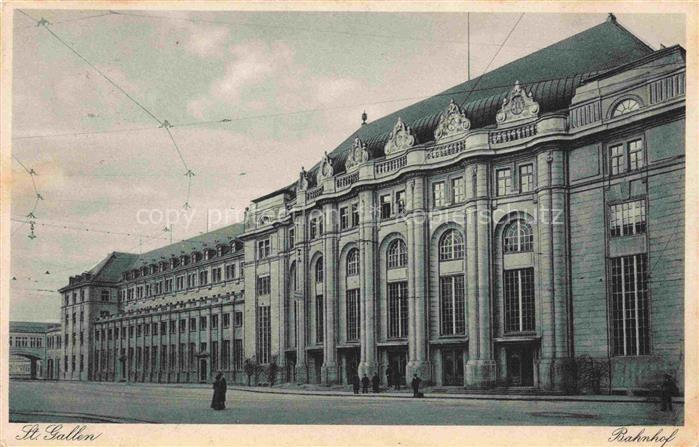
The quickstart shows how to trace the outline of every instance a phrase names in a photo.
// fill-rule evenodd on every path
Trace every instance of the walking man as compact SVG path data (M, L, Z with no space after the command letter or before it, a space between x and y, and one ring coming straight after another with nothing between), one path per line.
M367 394L368 392L370 381L370 380L366 374L365 373L361 381L362 387L362 392L363 394Z
M661 398L662 404L661 411L672 411L672 396L678 394L678 390L676 384L674 380L670 374L665 374L661 387Z
M421 379L415 374L413 379L411 383L413 391L413 397L419 397L419 388L421 381Z
M353 377L352 381L353 389L354 394L359 394L360 384L360 380L358 375L356 373Z

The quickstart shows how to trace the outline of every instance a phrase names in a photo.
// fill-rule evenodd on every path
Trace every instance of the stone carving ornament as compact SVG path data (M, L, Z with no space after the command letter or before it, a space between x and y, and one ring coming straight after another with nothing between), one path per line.
M334 172L331 159L326 151L325 151L323 159L321 160L321 164L319 169L316 175L316 184L320 185L323 179L328 178L333 176Z
M391 154L402 152L408 149L414 145L416 141L409 126L405 125L401 118L399 117L393 129L385 146L384 151L387 156Z
M441 114L438 125L434 133L436 143L439 143L456 139L464 135L470 128L470 122L465 113L452 99L449 104L445 112Z
M345 167L346 173L354 169L363 163L369 160L369 155L368 150L366 144L357 137L354 141L345 163Z
M533 96L531 92L526 92L520 85L519 81L516 81L515 85L507 97L504 98L502 106L496 117L497 123L500 125L532 118L537 118L539 111L539 104L533 100Z
M306 191L308 188L308 182L307 173L304 168L303 165L299 174L299 178L297 182L297 187L298 191Z

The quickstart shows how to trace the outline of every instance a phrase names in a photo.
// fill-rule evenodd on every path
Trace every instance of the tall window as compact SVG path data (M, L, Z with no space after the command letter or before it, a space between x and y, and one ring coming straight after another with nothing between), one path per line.
M359 274L359 253L358 249L354 248L349 251L347 258L347 276L354 276Z
M441 207L446 205L446 201L445 186L444 182L437 182L432 184L433 200L434 207Z
M613 340L613 351L615 356L627 356L646 355L650 353L649 303L648 292L648 271L647 258L645 254L626 256L611 259L611 285Z
M391 205L392 207L391 199L391 195L384 195L380 197L380 202L381 218L384 219L390 218L391 214Z
M340 226L343 230L348 228L349 226L349 211L347 207L344 207L340 208Z
M507 168L496 170L497 186L497 196L507 195L511 193L512 184L512 180L511 169Z
M221 368L225 370L230 369L230 340L224 340L222 341L221 364Z
M535 325L534 273L533 268L524 268L526 269L506 270L504 273L504 302L505 332L512 332L535 331Z
M323 295L317 295L315 301L316 306L315 307L316 333L316 343L322 343L324 339L324 310Z
M289 228L288 232L289 248L293 248L295 245L295 229L296 228L293 227Z
M642 139L635 139L622 143L620 143L609 146L610 168L610 174L615 175L643 168L645 164L644 153L644 147Z
M533 164L527 164L519 166L519 190L521 193L530 192L533 188Z
M387 252L387 268L399 268L407 266L407 249L406 245L404 241L400 239L395 239L389 246Z
M396 282L389 283L387 288L388 296L388 338L403 338L408 336L408 310L407 281Z
M257 256L258 260L266 258L270 256L271 252L271 244L270 239L266 239L258 241L257 246Z
M465 334L464 284L464 279L463 275L450 276L440 277L440 331L441 335L460 335Z
M623 144L620 144L609 147L610 155L610 162L612 176L613 175L621 173L625 171L625 165L624 148Z
M504 232L504 252L509 253L533 251L533 233L531 227L526 223L520 220L516 220L508 225Z
M259 305L257 311L257 335L256 339L257 345L257 359L260 364L268 364L270 359L271 343L270 305Z
M465 200L465 196L464 181L463 177L459 177L451 180L451 184L452 198L452 203L460 203Z
M611 237L632 235L645 233L646 229L646 202L642 199L610 206L609 224L610 230Z
M292 292L298 290L297 276L296 269L296 264L294 263L293 262L289 270L289 290Z
M347 341L356 341L359 339L360 323L360 293L359 289L351 289L346 291L346 314L347 318L346 331L346 335Z
M234 352L234 370L242 370L244 361L243 360L244 355L243 348L242 339L235 339L233 348Z
M351 217L352 221L352 226L354 227L359 225L359 220L358 203L357 205L356 203L351 205L351 209L352 215Z
M315 267L315 279L316 283L322 283L324 280L323 259L321 256L316 262Z
M405 191L401 190L401 191L396 192L395 196L396 210L396 214L399 216L403 216L405 212Z
M459 232L455 230L448 230L441 236L439 244L439 261L445 261L463 259L464 255L464 243L463 238Z
M629 160L629 169L633 171L634 170L641 169L644 165L644 156L642 140L638 139L628 142Z
M257 279L257 295L260 296L265 295L269 295L271 287L270 276L259 276Z

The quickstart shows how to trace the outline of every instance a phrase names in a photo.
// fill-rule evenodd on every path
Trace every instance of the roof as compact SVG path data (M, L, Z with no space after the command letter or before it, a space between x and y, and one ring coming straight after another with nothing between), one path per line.
M236 238L243 233L244 228L244 224L240 223L236 223L179 242L155 249L136 256L136 258L131 267L137 268L144 265L169 259L174 256L178 257L182 254L188 254L195 250L199 251L206 247L211 248L215 248L217 244L228 244L232 240Z
M19 321L10 321L10 325L9 332L34 333L45 333L52 329L57 325L60 326L60 323L31 322Z
M462 107L471 123L471 128L479 128L495 124L495 116L502 103L502 99L510 92L517 80L539 103L541 114L566 108L575 93L575 88L585 79L620 65L626 64L652 53L652 49L619 24L611 15L607 21L468 81L464 82L433 96L362 126L332 151L329 155L336 173L344 171L344 161L356 136L366 143L372 158L384 156L383 148L399 116L411 128L419 143L431 141L440 116L452 99ZM310 169L311 183L320 164Z

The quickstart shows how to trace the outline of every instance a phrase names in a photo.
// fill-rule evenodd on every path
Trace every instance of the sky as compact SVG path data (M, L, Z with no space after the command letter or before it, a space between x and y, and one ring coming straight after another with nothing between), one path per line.
M169 243L170 234L161 230L171 223L173 242L197 235L208 230L238 221L251 200L294 182L301 167L311 167L359 127L364 109L371 121L467 80L468 73L467 17L465 13L234 12L25 10L31 17L47 19L56 37L19 12L14 19L12 152L13 156L11 266L10 320L57 321L60 307L59 288L67 284L68 277L90 269L112 251L144 252ZM510 31L511 35L491 65L490 70L605 21L606 14L525 14L517 24L520 13L474 13L470 15L470 66L472 78L482 73ZM617 21L653 48L686 43L683 15L616 14ZM34 239L26 217L35 204L36 191L25 168L36 173L33 179L42 199L35 208ZM189 195L187 170L193 171ZM61 43L59 38L73 48L84 60ZM158 128L165 119L174 127Z

